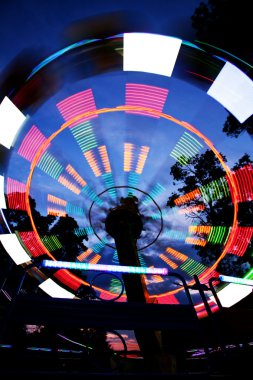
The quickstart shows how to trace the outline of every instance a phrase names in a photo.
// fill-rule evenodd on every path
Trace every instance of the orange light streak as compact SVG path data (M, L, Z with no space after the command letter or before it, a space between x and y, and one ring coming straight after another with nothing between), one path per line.
M90 166L95 176L97 177L101 175L101 172L98 165L96 158L95 158L93 153L91 150L86 152L85 151L84 155Z
M79 183L82 187L86 186L87 183L85 181L76 171L70 164L66 167L66 171L77 181L75 182Z
M81 262L82 262L94 251L90 248L88 249L86 250L88 251L85 251L79 255L77 256L77 260Z
M173 269L175 269L179 266L163 254L160 254L159 257L165 262Z
M133 152L133 144L129 143L125 143L124 146L124 171L126 172L130 172L132 168Z
M197 189L190 192L188 193L182 196L181 196L174 200L174 203L178 206L182 204L198 198L201 196L201 193L199 189Z
M205 205L204 204L200 204L202 205L193 206L181 209L178 210L178 214L184 214L194 212L203 211L205 209Z
M186 243L200 246L204 246L206 245L206 241L205 240L191 237L187 237L185 240Z
M172 247L167 247L166 250L166 252L183 262L187 260L188 258L188 256L178 251L171 248Z
M189 226L188 231L189 229L189 233L205 234L209 234L211 232L211 228L213 227L209 226L202 226L204 225L200 226L201 225L196 226L192 225L193 226Z
M146 146L141 146L141 151L139 155L137 165L136 170L135 170L137 174L141 174L147 158L150 147Z
M75 193L76 194L80 194L80 191L82 191L78 188L66 178L65 179L64 175L61 175L58 179L59 184L60 183L71 191Z
M99 263L97 262L101 259L101 255L97 254L88 262L94 264Z
M67 203L68 202L62 199L57 197L50 194L48 194L48 200L49 202L57 204L65 207Z
M111 168L109 159L106 147L105 145L99 147L98 148L103 165L106 173L110 173L111 172Z
M47 210L47 214L50 215L62 217L66 217L66 211L55 209L57 208L48 207Z

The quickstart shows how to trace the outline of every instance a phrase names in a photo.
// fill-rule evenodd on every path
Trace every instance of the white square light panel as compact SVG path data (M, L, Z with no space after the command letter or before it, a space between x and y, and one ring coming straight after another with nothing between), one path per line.
M0 143L4 146L9 149L11 146L19 129L24 122L26 118L24 114L14 105L8 97L5 97L0 105Z
M146 72L154 74L163 75L169 77L172 75L173 69L181 46L182 40L174 37L159 35L160 34L138 33L124 33L123 46L124 51L123 60L123 71L135 71Z
M247 120L253 113L253 82L250 78L234 65L228 62L227 61L209 89L207 93L221 104L241 123Z
M65 289L49 278L50 279L48 279L40 284L39 287L50 296L54 298L65 298L72 299L76 296L75 295Z
M5 209L6 209L6 204L4 192L4 177L0 175L0 208Z
M230 307L237 303L252 292L252 287L250 286L238 284L233 284L231 283L216 293L223 307ZM210 297L210 298L214 300L214 297Z
M31 258L24 249L21 245L16 235L14 234L0 234L0 240L3 245L5 249L9 255L17 265L19 265L27 262L31 260Z

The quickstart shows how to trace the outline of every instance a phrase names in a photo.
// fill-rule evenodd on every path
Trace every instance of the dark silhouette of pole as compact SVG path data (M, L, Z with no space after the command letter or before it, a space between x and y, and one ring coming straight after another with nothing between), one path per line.
M120 265L129 266L141 266L140 263L137 251L137 240L140 236L143 226L141 218L134 198L121 198L121 205L118 206L110 211L105 221L106 231L114 238ZM149 298L145 282L144 275L128 274L122 274L122 276L125 286L127 298L129 302L147 302Z
M140 266L140 263L137 250L137 240L140 236L143 226L140 213L138 209L136 197L129 197L125 198L121 198L121 204L110 211L105 221L106 231L114 238L120 265L131 266ZM158 337L155 331L143 329L136 329L134 332L141 351L143 355L148 370L152 370L157 371L161 370L161 352L162 352ZM122 276L124 283L128 302L141 302L145 303L149 302L149 297L145 281L144 275L140 275L124 273Z

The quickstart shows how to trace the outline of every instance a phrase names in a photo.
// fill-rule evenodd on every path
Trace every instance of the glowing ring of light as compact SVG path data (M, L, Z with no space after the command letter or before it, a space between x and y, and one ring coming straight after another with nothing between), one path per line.
M98 194L97 195L98 197L108 191L112 189L123 188L127 188L136 190L141 192L150 198L155 205L157 207L160 214L161 221L161 225L160 230L159 230L157 235L151 242L144 246L140 248L137 248L137 251L141 251L150 246L157 240L161 233L163 228L163 223L162 212L160 207L154 199L146 192L138 188L131 186L126 185L122 186L114 186L106 189ZM92 228L96 237L101 241L103 241L96 232L91 222L91 212L92 208L95 203L95 201L93 201L89 209L89 221ZM111 248L115 249L117 247L106 243L105 245Z
M214 264L203 273L199 275L200 280L204 278L214 270L217 265L227 253L230 242L233 238L238 223L237 218L238 210L238 206L237 202L238 194L237 186L229 168L225 163L220 153L216 149L210 140L196 128L187 122L178 120L172 116L150 108L134 106L124 106L126 105L112 108L104 108L83 113L63 123L61 127L45 140L38 150L31 164L26 186L25 200L27 208L27 212L31 222L32 227L37 238L41 241L40 237L37 231L32 215L29 200L29 196L32 177L36 166L52 140L61 132L64 130L74 122L83 118L87 118L90 116L112 112L137 111L145 111L151 115L158 116L182 126L203 140L206 144L213 152L219 161L225 171L230 182L231 187L233 190L233 194L231 194L232 202L234 199L234 209L233 222L230 235L221 254ZM177 287L179 288L160 294L154 295L154 297L162 297L166 295L174 294L184 289L183 287ZM45 251L54 261L55 259L45 246ZM109 291L103 290L105 292L112 294ZM85 281L81 280L82 283L87 284ZM188 283L191 284L195 281L193 280Z

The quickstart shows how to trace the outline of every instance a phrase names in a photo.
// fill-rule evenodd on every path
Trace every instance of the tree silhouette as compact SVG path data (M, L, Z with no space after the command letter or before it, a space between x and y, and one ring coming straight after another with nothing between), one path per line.
M191 18L193 27L196 31L196 38L203 41L225 50L251 63L253 59L253 54L251 33L252 15L250 2L246 0L241 0L240 3L229 0L209 0L205 2L201 1Z
M202 196L185 198L183 204L177 207L187 209L186 217L196 224L203 226L218 226L231 227L233 219L233 204L231 198L226 191L225 172L221 166L218 159L210 149L202 154L194 156L187 164L183 166L178 162L171 167L170 173L173 178L173 184L178 186L177 191L172 193L168 199L167 206L172 208L176 206L175 200L181 196L193 192L198 189ZM213 245L207 242L205 246L201 246L195 245L195 248L201 258L203 263L207 265L213 264L222 252L223 246L222 244ZM240 226L252 226L253 206L253 202L239 202L238 222ZM247 265L242 266L243 263L253 261L251 254L251 245L249 244L248 248L243 257L244 258L237 259L226 257L219 267L226 268L230 275L233 267L233 263L236 259L240 265L240 270L246 270ZM232 170L237 170L250 163L253 163L248 154L244 154L234 166ZM206 235L197 234L200 237L206 238ZM204 204L204 208L196 208ZM222 156L225 163L227 158ZM219 193L215 191L219 186Z
M239 58L251 63L253 58L253 53L250 29L252 18L252 14L249 7L251 5L246 0L242 0L240 4L226 0L210 0L207 2L201 2L195 11L191 18L193 27L196 31L196 38L215 46L235 55ZM223 273L241 275L243 270L247 268L245 261L253 264L253 260L250 251L252 251L252 241L242 259L228 254L220 263L217 269ZM244 132L253 135L253 117L248 118L245 122L241 123L231 114L229 114L223 126L223 131L227 136L236 138ZM238 216L239 225L246 226L252 226L253 212L252 201L250 202L240 202ZM247 163L252 162L246 153L233 168L235 171ZM248 74L252 74L252 67L247 69L244 64L243 70ZM219 211L220 222L224 223L224 212ZM215 224L217 220L212 216L210 221ZM170 205L173 200L170 196ZM240 68L240 61L237 62Z
M18 208L17 204L15 209L7 208L4 212L7 218L10 228L14 231L19 231L23 232L32 230L32 227L29 215L28 215L27 211ZM40 214L40 213L36 208L36 201L29 195L29 201L30 205L31 213L39 235L46 235L50 232L50 227L56 219L56 216L48 215L44 216ZM11 197L15 199L22 199L22 194L15 192L10 194L8 200Z
M227 0L210 0L207 2L201 2L191 17L192 25L196 32L196 39L222 49L249 63L249 65L244 64L238 60L236 64L239 68L242 64L242 70L247 74L252 77L252 66L250 66L253 60L253 53L251 33L252 14L250 8L250 2L243 0L239 3ZM241 124L233 115L229 114L222 131L228 136L233 137L238 137L241 133L246 132L253 136L253 117L251 117ZM227 55L224 51L222 55ZM227 59L231 59L230 55Z
M253 118L252 116L243 123L240 123L231 113L227 118L224 124L223 128L223 132L228 136L237 138L241 133L246 132L250 135L253 136Z
M170 173L173 178L173 185L177 184L179 186L176 192L172 193L168 200L167 204L170 208L175 207L175 199L182 195L189 193L214 181L224 177L225 173L218 159L211 150L208 150L204 153L193 157L187 164L183 166L178 162L171 167ZM187 200L184 204L184 206L194 211L187 212L186 217L195 220L195 219L205 225L213 224L214 220L219 219L218 215L222 212L224 212L224 207L226 207L226 211L220 221L224 225L230 225L232 221L233 215L232 204L223 199L216 199L211 196L205 196L205 208L201 212L193 210L192 206L199 206L203 204L203 199L199 199L195 198ZM223 155L223 159L226 163L226 159Z
M59 217L58 221L54 224L50 231L51 235L56 235L62 246L59 256L64 260L75 261L77 255L82 252L87 250L87 248L83 243L83 239L88 240L87 235L83 236L77 236L74 230L79 228L79 226L75 219L67 215L64 217Z
M53 235L56 236L62 247L53 252L57 259L62 259L74 261L77 255L86 250L87 248L83 243L83 239L88 240L87 234L82 236L77 236L74 230L79 228L79 226L75 219L67 215L64 217L58 217L50 215L43 216L36 208L36 202L33 198L29 196L30 208L34 223L38 233L42 239L48 236L49 237ZM30 218L26 211L18 209L18 204L16 209L8 209L4 211L9 225L14 233L16 231L21 232L33 231ZM22 194L18 193L14 193L10 195L15 199L22 199Z

